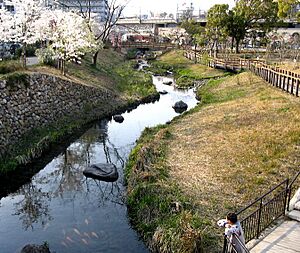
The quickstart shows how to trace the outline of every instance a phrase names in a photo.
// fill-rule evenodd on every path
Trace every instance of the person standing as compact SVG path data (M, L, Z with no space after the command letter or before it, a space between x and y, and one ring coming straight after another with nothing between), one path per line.
M225 227L225 234L228 238L231 244L230 246L229 244L229 251L227 252L231 252L232 246L235 250L235 252L242 253L244 253L245 241L243 230L239 221L238 220L236 213L228 213L226 220L224 219L218 221L218 225L224 227Z

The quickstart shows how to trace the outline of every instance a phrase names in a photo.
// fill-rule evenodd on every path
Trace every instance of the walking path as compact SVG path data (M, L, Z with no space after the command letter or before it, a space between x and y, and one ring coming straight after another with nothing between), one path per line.
M293 220L284 221L284 222L267 236L250 251L252 253L289 253L300 252L300 222L298 222Z

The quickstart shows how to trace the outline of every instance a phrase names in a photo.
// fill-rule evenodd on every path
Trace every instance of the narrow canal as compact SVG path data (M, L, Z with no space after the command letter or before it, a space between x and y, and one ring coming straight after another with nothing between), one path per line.
M153 77L153 81L158 91L166 90L169 94L161 95L160 100L153 103L141 105L132 111L123 113L124 122L120 124L114 121L102 120L96 123L79 138L71 144L62 152L41 168L39 172L33 176L29 182L21 186L17 191L8 193L1 193L0 208L0 253L7 253L19 252L23 246L30 243L39 244L45 242L49 244L51 252L62 253L71 253L88 252L92 253L103 252L107 253L114 252L141 252L149 252L134 230L130 227L125 202L125 193L123 177L123 169L131 151L144 128L166 123L178 115L172 107L177 101L181 100L188 104L188 109L193 108L197 103L193 89L183 91L162 83L173 79L169 77ZM87 178L81 172L89 165L95 163L112 163L116 165L120 176L116 182L110 183Z

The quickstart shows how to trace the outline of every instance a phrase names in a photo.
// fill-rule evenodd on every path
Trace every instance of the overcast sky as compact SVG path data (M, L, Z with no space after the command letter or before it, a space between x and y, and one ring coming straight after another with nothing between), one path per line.
M160 12L175 13L178 5L179 9L181 9L185 7L190 5L191 1L179 0L131 0L127 6L124 12L125 15L128 15L139 14L141 9L141 13L143 14L149 13L149 11L152 11L156 13ZM192 1L196 10L199 10L199 8L202 10L207 10L215 4L224 4L224 3L228 4L231 6L235 5L234 4L234 0L194 0L196 1Z

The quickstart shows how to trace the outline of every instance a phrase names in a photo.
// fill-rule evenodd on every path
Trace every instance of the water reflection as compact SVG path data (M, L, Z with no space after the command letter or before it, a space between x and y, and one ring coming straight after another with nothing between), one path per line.
M188 104L190 109L197 104L193 91L179 91L170 86L163 85L162 82L171 78L155 77L154 82L159 90L167 90L168 94L161 97L159 101L139 106L132 111L123 113L124 120L122 124L107 120L102 120L96 123L79 138L61 150L49 163L46 159L46 165L41 164L42 170L34 176L14 193L2 198L0 202L0 238L1 252L6 253L13 252L29 243L41 243L46 240L50 245L51 250L62 253L99 252L136 252L140 253L148 251L128 223L126 206L124 200L123 169L131 150L144 128L167 122L177 115L172 107L177 100L182 100ZM111 163L115 165L119 174L119 178L116 182L110 183L87 178L82 173L84 169L94 163ZM9 185L14 184L13 179L9 180ZM23 170L34 170L34 168L28 167Z
M17 195L22 196L22 199L14 204L15 208L15 211L14 215L17 215L22 222L24 230L31 228L33 231L33 223L40 223L44 228L48 223L52 219L49 212L49 201L51 201L51 198L48 193L42 191L43 190L32 183L22 186Z

